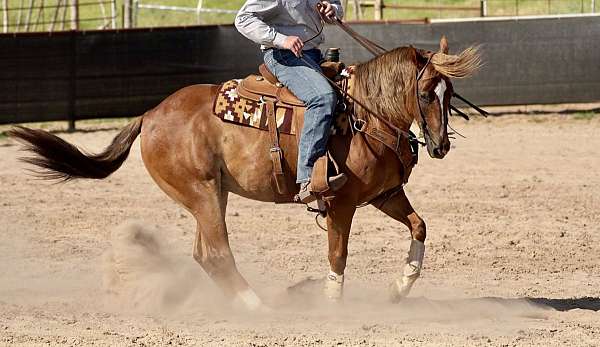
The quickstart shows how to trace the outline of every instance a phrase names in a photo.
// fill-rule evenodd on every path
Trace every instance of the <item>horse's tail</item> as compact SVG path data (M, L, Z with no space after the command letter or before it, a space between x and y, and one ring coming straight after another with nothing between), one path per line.
M136 138L140 134L143 116L140 116L130 123L117 134L110 145L102 152L98 154L88 154L62 139L48 132L41 130L36 130L23 127L16 127L8 131L8 135L17 139L25 144L25 149L33 153L33 157L20 158L23 161L38 166L42 170L34 172L41 178L65 181L79 178L102 179L107 177L118 169L128 156L131 147Z

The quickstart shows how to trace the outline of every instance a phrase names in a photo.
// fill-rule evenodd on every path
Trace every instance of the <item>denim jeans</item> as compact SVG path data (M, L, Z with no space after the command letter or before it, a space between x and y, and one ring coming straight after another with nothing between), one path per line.
M296 182L302 183L310 180L314 163L317 159L326 153L328 136L336 104L336 94L327 80L316 71L321 71L319 63L322 59L322 53L317 49L303 51L303 59L297 58L291 51L273 48L264 51L264 61L269 70L292 92L305 104L304 124L301 132L298 153L297 177Z

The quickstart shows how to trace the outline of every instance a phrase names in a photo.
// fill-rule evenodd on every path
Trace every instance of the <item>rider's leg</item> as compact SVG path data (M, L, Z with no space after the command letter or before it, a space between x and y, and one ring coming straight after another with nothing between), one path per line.
M327 149L327 142L336 102L336 95L329 83L317 70L321 68L315 60L320 59L320 54L314 54L315 50L305 54L303 59L297 58L292 52L287 50L272 49L265 52L265 62L270 71L300 99L306 104L306 110L304 116L304 125L301 133L298 154L297 183L304 183L310 180L314 163L317 159L325 154Z

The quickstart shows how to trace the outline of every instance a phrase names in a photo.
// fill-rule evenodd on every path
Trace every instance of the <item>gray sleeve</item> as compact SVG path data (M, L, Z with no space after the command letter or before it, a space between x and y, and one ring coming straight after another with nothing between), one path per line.
M265 21L274 16L280 11L280 0L247 0L236 16L234 23L237 29L241 34L257 44L272 46L279 48L283 48L283 43L287 36L277 32L273 27L268 25Z
M336 15L339 19L343 19L344 15L344 10L340 0L330 0L331 5L335 8L336 14Z

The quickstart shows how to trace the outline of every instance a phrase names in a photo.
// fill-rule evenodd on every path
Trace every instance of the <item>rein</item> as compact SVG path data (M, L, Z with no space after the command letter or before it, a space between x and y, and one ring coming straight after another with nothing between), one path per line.
M417 137L410 132L402 130L387 119L373 111L353 96L345 89L338 86L335 82L320 71L317 71L336 89L347 99L358 105L375 118L396 132L396 136L384 133L380 130L376 131L389 138L393 137L396 138L396 147L392 146L376 136L375 139L392 149L398 155L400 139L403 134L406 137L411 141L415 141L422 145L426 145L421 141L419 141ZM375 56L388 52L387 50L363 36L359 34L336 16L332 18L333 22ZM373 137L373 134L364 131L365 126L368 121L354 117L352 126L354 130L364 133ZM417 85L425 70L430 63L432 57L429 57L428 61L418 73L416 79ZM322 33L324 26L323 19L321 19L321 25L314 36L302 42L306 43L317 37ZM420 118L422 119L422 124L426 125L419 105ZM299 56L301 60L310 65L310 64L303 56ZM320 2L317 6L317 11L319 14L319 7L321 6Z

